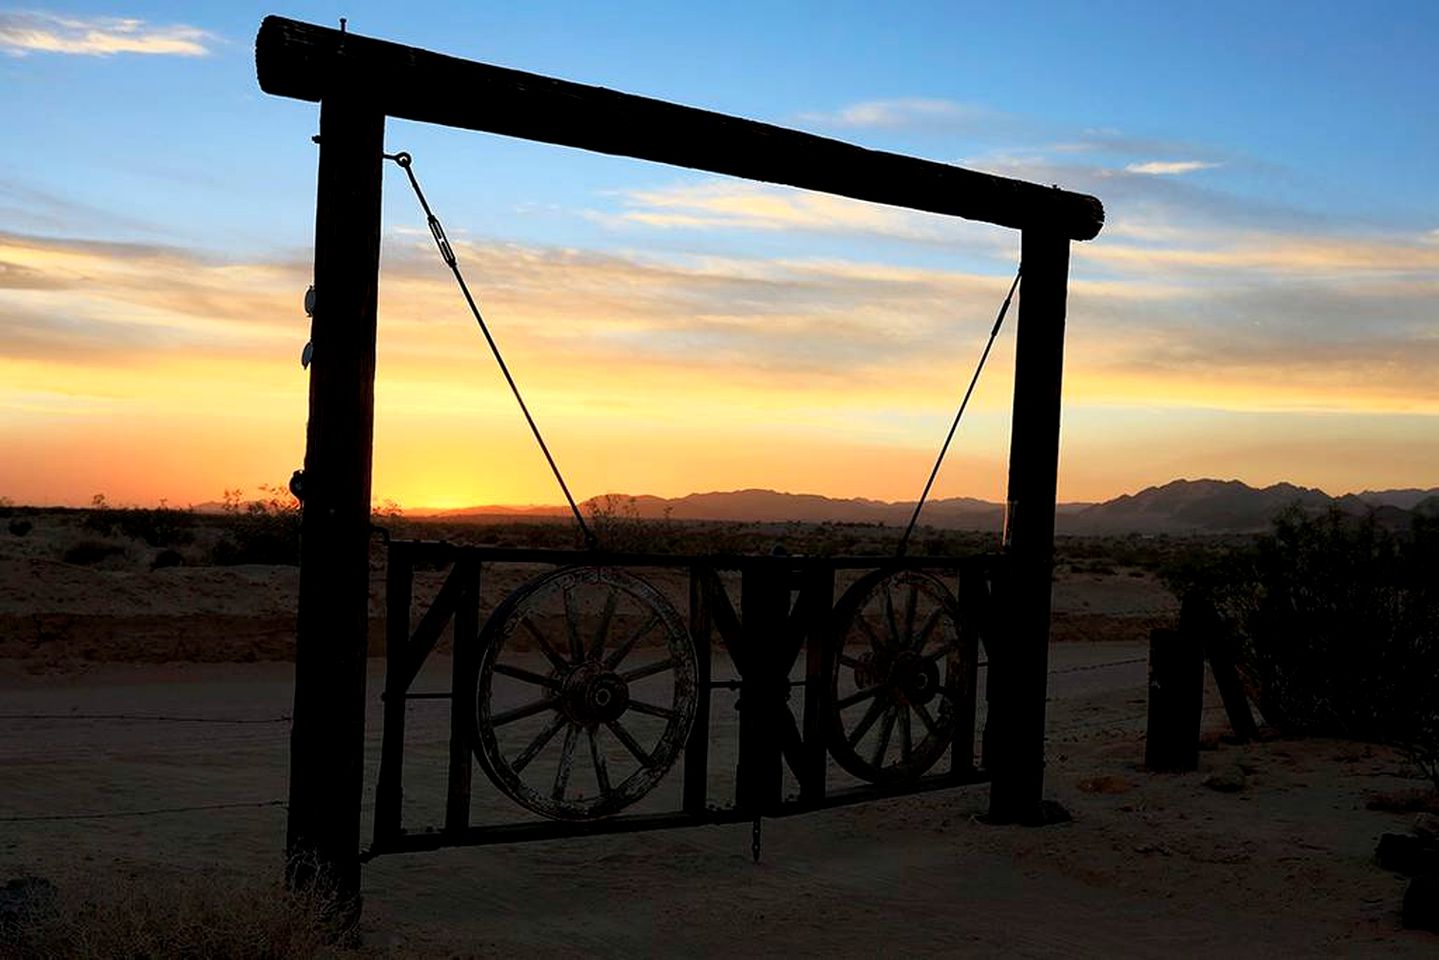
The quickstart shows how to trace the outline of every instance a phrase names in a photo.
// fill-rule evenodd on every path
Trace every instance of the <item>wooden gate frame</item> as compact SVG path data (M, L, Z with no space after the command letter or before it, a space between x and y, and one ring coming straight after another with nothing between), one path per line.
M320 103L311 371L310 376L286 851L293 869L321 869L341 891L358 891L365 712L373 410L384 130L387 116L535 140L993 223L1021 230L1022 264L1006 517L1005 655L991 663L991 700L990 819L1018 823L1033 818L1042 800L1049 627L1069 242L1095 238L1104 223L1104 207L1095 197L858 146L746 119L461 59L271 15L263 20L256 39L257 77L264 93Z

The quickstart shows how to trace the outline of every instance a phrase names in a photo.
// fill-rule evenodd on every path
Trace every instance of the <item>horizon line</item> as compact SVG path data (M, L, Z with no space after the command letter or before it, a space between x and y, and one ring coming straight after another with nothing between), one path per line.
M1353 496L1410 490L1426 492L1439 490L1439 485L1372 488L1332 493L1319 486L1309 486L1285 480L1259 486L1238 478L1207 477L1181 477L1127 491L1102 500L1057 500L1056 506L1097 505L1178 483L1238 483L1253 490L1262 491L1278 486L1290 486L1301 490L1316 491L1333 499ZM763 493L794 497L812 497L835 502L864 501L888 507L913 506L916 500L889 500L861 495L841 496L784 490L764 487L743 487L727 490L694 491L674 496L609 492L594 495L575 501L582 505L611 498L622 500L652 500L673 501L702 496L720 496L747 493ZM390 497L372 498L371 509L393 507L400 512L433 513L492 510L505 511L531 511L552 510L564 515L572 512L566 503L475 503L456 506L439 506L401 503ZM221 498L188 502L185 506L171 505L168 497L159 497L149 503L106 501L102 507L92 503L18 503L0 495L0 507L31 509L171 509L187 511L224 503L223 494ZM1004 502L962 494L931 499L926 502L932 504L956 500L968 500L1002 508ZM259 496L240 500L241 505L265 499Z

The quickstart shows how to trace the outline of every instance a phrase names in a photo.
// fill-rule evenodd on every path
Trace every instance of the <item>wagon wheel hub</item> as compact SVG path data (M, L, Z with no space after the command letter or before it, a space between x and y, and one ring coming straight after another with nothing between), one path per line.
M939 669L935 662L911 651L904 651L897 655L890 667L887 684L903 702L912 705L923 705L929 703L938 693L940 686Z
M563 686L564 711L574 722L587 726L608 723L619 718L629 706L629 685L618 673L606 669L598 663L587 663L578 667L567 676Z

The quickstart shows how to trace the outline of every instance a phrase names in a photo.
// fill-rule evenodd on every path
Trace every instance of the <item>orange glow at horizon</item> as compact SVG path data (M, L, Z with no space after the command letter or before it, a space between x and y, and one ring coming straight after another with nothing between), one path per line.
M833 261L643 261L608 255L456 245L481 274L506 278L487 292L486 304L508 358L578 499L611 493L670 495L753 487L844 497L909 500L918 495L988 327L968 320L993 310L996 277ZM163 251L0 235L0 259L17 279L0 294L9 321L0 367L0 495L20 503L84 505L98 492L114 503L198 503L219 499L223 490L281 483L302 463L308 382L297 361L307 330L294 293L304 288L309 266L298 262L214 264ZM1339 492L1367 487L1434 485L1439 479L1432 424L1439 411L1439 341L1290 344L1280 333L1239 357L1225 343L1140 322L1186 292L1170 283L1078 278L1072 286L1060 485L1064 500L1099 500L1180 476L1212 475L1265 483L1282 478ZM382 289L373 494L412 509L499 504L558 504L562 499L480 339L444 278L403 243L389 255ZM934 494L1003 500L1009 424L1013 331L998 344ZM1368 262L1369 254L1298 245L1287 270Z

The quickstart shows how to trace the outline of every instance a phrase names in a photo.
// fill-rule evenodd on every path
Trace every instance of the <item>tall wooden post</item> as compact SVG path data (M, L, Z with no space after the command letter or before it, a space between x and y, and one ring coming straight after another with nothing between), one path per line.
M321 106L314 278L316 293L305 466L294 700L291 743L287 853L292 884L329 883L349 899L359 894L358 860L364 741L368 603L372 437L384 115L356 98L326 97Z
M776 562L746 567L741 574L741 618L745 652L740 668L741 678L739 729L739 760L736 789L738 809L755 817L771 812L783 796L783 757L778 731L779 713L785 709L788 662L781 663L791 596L790 571Z
M990 723L997 723L991 756L986 757L992 777L989 816L993 822L1025 822L1039 815L1043 790L1049 630L1050 614L1069 240L1064 234L1031 227L1022 232L1022 283L1019 307L1006 525L1006 562L1000 582L1001 623L994 639L990 669L996 673L992 689L999 700L990 704Z

